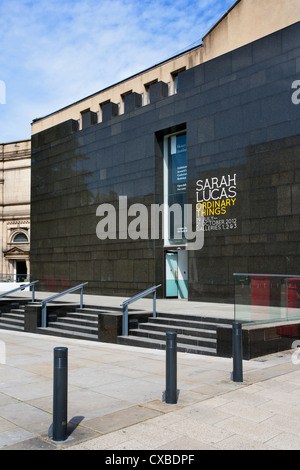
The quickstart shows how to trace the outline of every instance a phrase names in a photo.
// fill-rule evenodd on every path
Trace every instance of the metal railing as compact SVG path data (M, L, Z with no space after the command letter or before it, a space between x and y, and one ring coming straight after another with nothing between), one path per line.
M89 283L87 282L82 284L81 284L67 290L63 292L56 294L41 301L42 307L42 319L41 323L43 328L47 328L47 303L48 303L60 297L80 289L80 308L84 307L83 306L83 286Z
M32 302L36 301L35 300L35 284L39 282L40 281L33 281L33 282L25 284L23 284L20 286L9 291L5 292L0 295L0 298L4 297L12 293L16 292L20 290L24 290L25 288L33 286L32 287Z
M153 318L157 317L156 316L156 291L161 285L162 284L155 286L144 291L136 295L125 301L121 303L122 309L122 335L124 336L128 336L128 305L148 295L153 293Z

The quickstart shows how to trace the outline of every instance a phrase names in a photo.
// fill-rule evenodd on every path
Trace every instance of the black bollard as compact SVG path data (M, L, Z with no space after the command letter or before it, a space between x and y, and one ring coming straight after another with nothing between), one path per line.
M232 335L233 357L233 370L232 377L234 382L243 382L243 367L242 362L243 358L242 351L242 326L240 322L233 322L232 327Z
M174 332L167 332L166 335L166 394L165 398L166 404L177 404L177 334Z
M56 442L61 442L67 440L67 406L68 384L67 376L68 372L68 349L63 347L54 348L54 373L53 396L53 427L52 432L53 434L52 439Z

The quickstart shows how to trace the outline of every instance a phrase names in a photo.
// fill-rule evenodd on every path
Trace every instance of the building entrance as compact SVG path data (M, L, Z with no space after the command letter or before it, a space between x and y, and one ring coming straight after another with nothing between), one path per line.
M186 229L184 215L184 208L187 203L187 157L186 134L184 130L164 137L164 195L165 211L164 215L165 277L165 296L168 298L173 298L188 299L188 253L186 249L186 245L187 241L185 237ZM178 211L177 216L172 212L173 208Z
M26 261L16 261L15 264L15 269L16 281L18 282L22 282L26 279L27 275L27 270Z
M184 299L188 298L188 266L187 251L179 249L174 249L165 251L165 294L167 298L177 298Z

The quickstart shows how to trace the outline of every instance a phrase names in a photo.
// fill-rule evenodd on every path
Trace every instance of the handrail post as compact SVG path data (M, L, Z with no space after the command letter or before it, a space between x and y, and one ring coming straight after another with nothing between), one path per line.
M79 285L60 293L47 298L42 301L41 300L42 310L42 327L46 328L47 326L47 313L46 308L47 302L50 302L57 298L77 290L80 290L80 305L82 309L83 303L83 286L89 283L87 281L86 283Z
M156 318L156 289L161 286L161 284L154 287L148 289L140 293L125 301L121 304L122 308L123 315L122 316L122 335L127 336L128 336L128 305L144 297L153 293L153 317Z
M156 290L154 290L153 293L153 318L156 318Z
M42 319L41 324L42 322L42 328L46 328L47 326L47 312L46 307L47 309L46 303L42 302Z
M122 335L124 336L128 336L128 306L127 304L123 306L123 313L122 330Z
M82 310L83 306L83 285L80 290L80 307Z
M36 301L35 300L35 284L33 284L32 293L32 302Z

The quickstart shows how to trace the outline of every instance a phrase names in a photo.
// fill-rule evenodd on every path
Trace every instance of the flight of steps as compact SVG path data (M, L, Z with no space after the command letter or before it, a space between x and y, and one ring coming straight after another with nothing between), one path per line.
M118 344L137 346L146 348L165 349L166 343L166 332L177 332L177 351L182 352L217 356L217 326L231 325L232 321L228 319L221 319L184 314L160 313L157 318L149 318L147 322L140 323L133 328L129 326L129 335L118 337Z
M47 328L39 328L40 332L43 334L86 340L98 341L98 317L99 309L86 306L88 307L78 308L54 319L49 318Z
M182 352L217 356L217 326L232 325L232 320L183 314L159 313L156 318L151 317L138 321L135 319L129 321L129 336L118 336L118 344L156 349L165 349L166 343L166 332L177 332L177 351ZM95 341L99 341L98 336L98 312L103 309L91 306L86 306L83 308L70 308L70 312L51 318L50 314L47 328L38 328L38 331L42 334ZM24 331L24 318L25 306L19 303L15 303L10 305L7 309L2 309L0 316L0 329L19 331Z
M0 315L0 329L18 331L24 331L24 321L25 305L17 303L11 303Z

